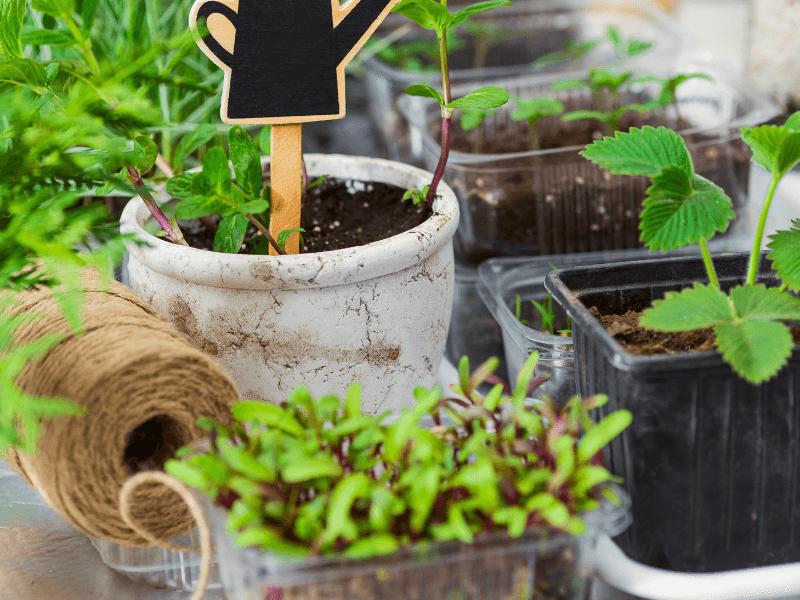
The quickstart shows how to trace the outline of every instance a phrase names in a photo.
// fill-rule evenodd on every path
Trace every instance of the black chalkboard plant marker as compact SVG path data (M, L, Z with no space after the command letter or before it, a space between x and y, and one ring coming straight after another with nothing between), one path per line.
M225 72L221 114L223 122L234 124L272 124L271 182L272 200L270 231L275 239L283 231L300 228L302 123L343 118L345 114L345 88L344 69L399 0L350 0L341 5L338 0L237 0L231 1L197 0L192 7L189 22L193 30L204 21L209 32L197 42L202 51ZM299 252L299 236L289 236L285 248L288 254Z

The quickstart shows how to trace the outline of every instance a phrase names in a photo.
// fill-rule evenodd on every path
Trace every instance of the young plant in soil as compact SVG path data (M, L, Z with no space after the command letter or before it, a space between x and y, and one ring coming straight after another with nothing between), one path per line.
M773 269L784 284L778 289L755 283L765 224L775 191L781 179L800 159L800 115L798 111L782 126L767 125L741 128L743 138L753 151L753 159L771 172L772 180L763 205L743 285L737 285L726 294L721 288L706 243L718 232L724 232L735 215L731 200L720 187L695 173L690 155L682 138L668 129L647 127L605 138L587 147L581 154L614 174L649 176L652 181L640 220L641 240L653 251L665 251L699 243L708 277L708 284L696 282L693 288L668 293L643 312L639 325L656 331L677 332L713 328L718 350L739 376L755 385L773 377L787 362L795 343L785 321L800 321L800 300L789 292L800 291L800 221L794 221L792 229L771 235L769 258L773 261Z
M541 331L555 336L555 323L556 315L553 309L553 301L551 293L547 293L542 303L540 303L534 300L530 300L531 303L541 316ZM524 325L529 325L528 321L522 318L522 306L520 294L515 294L515 318ZM571 319L567 317L568 328L564 329L558 330L558 335L571 336Z
M516 108L511 115L512 120L517 121L527 121L529 131L532 150L539 150L539 143L536 128L537 123L544 117L561 114L564 109L563 104L555 99L547 98L536 98L528 100L524 100L520 98L515 98Z
M447 0L441 0L441 4L434 0L403 0L391 10L409 18L424 28L435 32L438 40L440 65L442 76L442 93L427 84L417 84L408 87L405 91L409 95L433 98L441 105L442 121L441 154L431 184L420 190L409 190L404 197L418 204L425 202L430 206L436 196L437 187L443 176L450 150L451 122L454 111L458 108L481 110L496 108L505 104L509 98L508 93L497 87L483 87L455 100L451 98L448 61L448 32L466 21L472 16L503 6L508 6L512 4L509 0L491 0L471 5L452 15L447 8Z
M411 544L455 540L468 543L488 533L505 532L517 538L533 527L553 528L581 536L586 527L579 515L598 508L601 495L616 503L617 496L607 483L618 480L604 468L602 449L631 423L630 413L622 410L610 414L594 424L588 411L607 403L608 397L573 398L560 409L550 399L529 406L524 400L546 377L531 381L538 357L534 352L525 364L509 397L498 382L484 398L476 390L490 378L499 361L493 357L470 374L466 356L459 365L460 384L450 386L459 397L443 399L440 388L415 388L416 405L391 424L385 422L390 412L375 417L362 413L359 383L351 385L344 400L330 395L315 400L304 387L297 388L281 406L246 401L232 408L236 423L233 430L205 418L197 422L212 433L210 447L204 451L186 447L164 466L167 473L202 491L228 511L227 527L241 547L255 546L284 556L336 555L359 559L389 554ZM419 423L428 414L436 425L428 429ZM442 416L447 414L454 424L445 427Z
M535 71L550 65L570 61L577 62L594 49L607 41L611 43L615 52L617 62L643 54L652 48L652 42L632 38L624 39L616 27L609 26L605 35L598 38L594 38L578 42L567 40L564 45L564 50L552 52L537 59L533 64Z

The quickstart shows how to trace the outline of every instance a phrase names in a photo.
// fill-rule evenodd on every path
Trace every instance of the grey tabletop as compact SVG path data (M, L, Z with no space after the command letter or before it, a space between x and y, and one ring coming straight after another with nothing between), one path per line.
M133 581L105 565L87 537L59 517L50 507L46 506L36 491L31 488L0 460L0 600L189 600L191 592L171 589L158 590ZM218 590L208 590L204 600L222 600L222 593Z

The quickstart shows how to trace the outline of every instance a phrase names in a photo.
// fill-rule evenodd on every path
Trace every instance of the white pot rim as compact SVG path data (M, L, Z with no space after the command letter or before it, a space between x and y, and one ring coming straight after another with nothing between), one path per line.
M225 254L176 245L149 234L142 226L152 216L140 197L133 198L126 206L119 222L122 234L131 234L150 245L140 246L126 241L128 250L134 258L158 273L198 284L235 289L299 289L313 287L324 287L367 280L401 271L430 257L450 242L456 231L459 220L459 204L450 186L441 181L437 190L439 197L434 201L434 215L417 227L392 237L362 246L316 253L278 256ZM431 181L432 173L402 163L376 158L341 155L307 154L304 156L310 176L327 174L336 177L369 180L420 189ZM368 176L355 174L366 166L370 169Z

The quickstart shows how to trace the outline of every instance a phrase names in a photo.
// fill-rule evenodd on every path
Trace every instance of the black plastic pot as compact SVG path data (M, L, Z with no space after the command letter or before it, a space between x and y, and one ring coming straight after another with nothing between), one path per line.
M800 561L800 345L795 347L788 365L774 378L756 387L739 378L715 351L691 354L636 356L623 349L588 310L594 306L607 315L642 310L671 290L678 290L707 279L701 258L669 258L565 269L549 274L544 285L572 317L573 339L579 394L607 393L610 399L604 410L629 409L633 414L633 424L606 449L609 470L623 478L633 501L633 525L620 543L634 560L668 569L696 572L718 571ZM743 282L748 260L747 254L727 254L713 258L722 286L726 289ZM759 281L771 285L778 283L762 255Z

